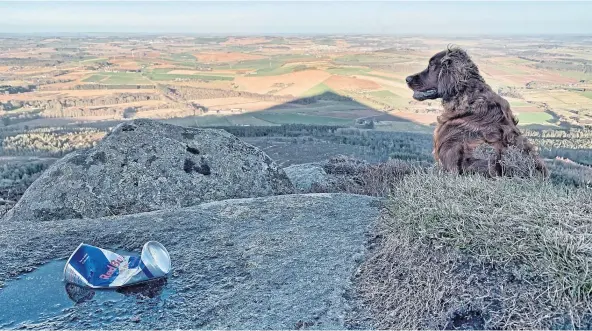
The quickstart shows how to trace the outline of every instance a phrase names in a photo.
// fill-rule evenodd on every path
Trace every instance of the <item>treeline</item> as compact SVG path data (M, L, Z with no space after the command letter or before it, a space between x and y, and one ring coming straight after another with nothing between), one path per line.
M341 128L336 130L335 135L327 135L322 138L332 142L358 146L365 146L371 149L375 154L380 155L387 156L392 159L413 160L432 160L432 137L430 134L411 132L401 132L379 131L350 128Z
M239 137L275 137L285 137L294 143L316 143L320 141L364 147L365 150L370 149L370 153L376 160L397 159L433 162L432 149L432 135L420 133L388 132L333 126L320 126L294 124L278 126L266 127L251 126L247 127L237 126L224 127L220 126L214 128L223 129ZM592 128L575 128L570 130L524 130L526 135L539 147L541 155L545 158L550 159L547 163L550 169L553 182L575 186L592 186L592 167L585 165L592 165ZM580 164L574 164L564 160L557 160L556 157L569 159Z
M0 168L0 199L4 201L14 202L18 201L25 191L40 175L44 171L52 164L54 160L35 160L28 162L22 162L3 164Z
M0 102L0 107L4 108L4 110L11 110L23 107L46 110L54 110L58 112L43 112L45 113L56 116L54 117L62 116L59 111L70 107L82 107L103 106L134 102L154 100L158 100L162 99L159 95L150 93L120 93L116 94L92 98L78 98L72 97L56 99L36 100L10 100L4 103Z
M53 84L57 84L74 82L75 80L76 79L60 78L51 78L37 79L36 77L35 81L38 85L38 90L50 91L67 90L70 88L52 86Z
M324 126L293 124L287 125L275 126L219 126L213 128L223 129L239 137L264 137L268 136L273 137L277 136L290 137L304 137L308 136L332 143L366 147L375 155L380 156L381 159L393 158L407 160L432 160L431 149L432 151L432 135L423 133L379 131L333 126Z
M522 131L526 136L534 138L541 138L548 139L546 138L557 139L587 139L592 142L592 127L576 128L562 129L548 129L540 130L522 129Z
M197 87L165 85L164 93L169 94L175 97L180 97L186 100L205 99L240 97L251 98L264 101L270 101L287 102L291 101L295 98L291 96L281 96L255 93L242 91L218 89L201 88Z
M71 107L59 110L45 110L42 115L46 117L65 117L72 118L93 116L107 116L114 119L131 118L132 111L133 114L162 109L171 109L170 105L164 103L156 105L144 106L140 106L116 105L112 107L105 107L85 108ZM191 116L190 112L185 114L181 116Z
M583 128L573 128L562 130L523 130L523 132L539 149L541 156L548 158L563 157L582 164L592 165L592 128L587 127Z
M32 120L41 118L41 110L30 110L32 111L14 112L10 112L7 114L0 116L3 125L6 126L13 124L30 121Z
M48 130L35 130L25 133L20 133L3 137L0 147L0 155L37 156L60 157L74 150L89 148L95 145L106 133L98 129L84 128L65 131L61 130L52 131Z
M315 96L300 98L290 95L282 95L262 94L243 91L218 89L202 88L197 87L181 86L164 85L159 89L164 93L173 97L182 98L185 100L193 100L218 98L241 97L249 98L264 101L271 101L298 104L311 104L322 100L339 101L352 101L353 99L347 96L343 96L335 93L326 93Z
M161 99L159 95L148 93L121 93L117 94L86 99L87 98L69 98L54 100L49 100L49 103L43 104L39 107L35 108L52 109L58 109L72 107L79 107L102 106L142 101L159 100Z
M214 128L223 129L239 137L264 137L268 136L299 137L309 136L335 143L369 147L374 153L393 158L408 159L433 160L432 153L432 135L423 133L389 132L334 126L321 126L298 124L276 126L219 126ZM538 147L542 157L552 159L556 157L562 157L586 165L592 165L592 128L574 128L563 130L523 130L524 134Z
M299 124L286 124L278 126L212 126L207 128L220 129L224 130L238 137L254 137L277 136L289 137L312 136L316 136L334 134L337 129L344 128L341 126L326 126Z
M77 85L70 89L79 90L101 90L122 89L156 89L156 85L151 85L123 84L111 85L99 84L84 84L80 85Z
M579 72L588 73L592 72L592 65L587 64L583 63L570 63L559 61L551 61L549 62L538 63L529 66L539 69L547 70L564 71L574 71Z
M36 87L35 85L19 86L4 85L0 85L0 94L13 94L24 93L34 91Z
M64 79L56 78L70 73L72 72L68 70L55 70L50 72L36 72L24 74L17 72L10 73L10 78L13 80L34 81L38 84L46 83L47 84L51 84L51 82L63 82L68 80Z
M57 60L45 60L32 57L26 58L8 58L2 57L0 60L1 63L6 66L30 66L28 65L37 66L44 66L46 67L55 66L63 63L65 61Z

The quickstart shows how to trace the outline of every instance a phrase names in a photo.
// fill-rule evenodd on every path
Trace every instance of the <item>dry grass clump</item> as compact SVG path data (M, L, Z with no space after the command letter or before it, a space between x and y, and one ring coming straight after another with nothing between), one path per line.
M379 243L356 274L359 298L370 311L374 327L394 329L453 329L457 328L486 329L511 329L518 328L539 329L592 328L592 190L558 185L546 181L503 178L490 180L479 176L457 176L431 170L426 172L406 175L398 184L390 188L391 200L387 213L380 223L378 235Z
M564 184L579 187L587 187L592 188L592 167L577 164L558 159L550 160L546 164L550 172L550 177L553 182L560 184Z
M343 155L339 155L329 159L326 163L323 164L323 167L328 174L337 175L357 175L365 171L369 165L367 161Z
M329 177L327 183L316 183L313 187L313 192L342 192L375 196L387 197L393 186L398 184L405 176L414 173L425 171L426 164L395 159L381 163L371 164L365 161L345 156L338 156L330 159L322 165Z
M533 154L525 154L522 150L515 146L510 146L505 149L501 155L499 162L503 176L507 177L528 178L542 178L542 173L536 169L537 161L537 156ZM491 145L483 144L475 148L474 155L477 159L488 160L492 177L495 173L495 164L497 157L497 153Z

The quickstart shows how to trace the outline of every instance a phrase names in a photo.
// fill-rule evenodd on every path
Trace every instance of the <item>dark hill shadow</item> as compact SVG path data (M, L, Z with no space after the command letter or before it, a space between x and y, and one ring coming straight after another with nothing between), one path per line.
M207 115L191 118L196 123L184 123L176 119L167 122L185 125L209 127L228 131L242 140L260 148L282 167L300 163L321 162L339 155L343 155L371 162L382 162L392 158L422 161L431 160L432 136L432 128L372 107L355 100L350 97L328 91L321 94L292 99L264 110L245 112L240 109L232 109L237 113L224 116ZM206 113L215 113L211 108ZM390 124L385 129L385 123Z
M328 91L317 95L309 96L296 99L261 111L260 114L278 114L282 113L286 114L298 114L304 116L318 116L323 118L327 118L349 119L353 120L360 119L371 119L384 121L411 122L411 121L371 107L357 101L353 98Z
M209 109L199 105L203 115L164 120L167 122L182 125L209 127L234 126L268 126L290 124L325 125L351 127L370 128L377 123L383 123L408 124L406 131L414 131L431 132L433 128L395 115L388 111L377 109L346 96L331 91L327 91L320 94L292 99L280 104L258 111L247 111L241 108ZM259 95L260 100L273 100L275 96Z
M258 95L251 98L265 101L280 98L288 101L262 110L250 111L230 106L222 109L216 109L205 107L196 102L186 102L186 105L195 108L195 116L178 117L159 120L164 122L183 126L204 127L249 126L273 126L291 124L331 126L366 128L376 128L377 124L386 124L390 127L385 130L429 133L433 132L433 126L426 125L395 115L391 111L377 109L349 97L329 90L320 94L290 99L290 97L269 95ZM93 127L101 129L113 127L125 120L104 120L106 121L79 123L70 126ZM142 112L137 112L133 118L142 118Z

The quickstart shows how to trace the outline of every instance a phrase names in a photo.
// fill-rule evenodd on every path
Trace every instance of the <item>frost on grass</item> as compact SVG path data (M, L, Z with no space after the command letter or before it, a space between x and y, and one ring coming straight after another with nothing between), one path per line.
M380 223L378 233L379 243L357 272L356 279L359 298L369 310L376 327L396 329L442 328L503 329L513 328L556 329L592 327L592 232L592 190L558 185L548 181L512 178L488 179L477 176L453 176L434 170L425 173L410 174L392 188L388 211Z

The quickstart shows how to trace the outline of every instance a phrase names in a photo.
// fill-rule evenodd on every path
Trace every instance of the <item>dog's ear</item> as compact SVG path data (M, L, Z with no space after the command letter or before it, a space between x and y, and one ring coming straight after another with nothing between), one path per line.
M457 47L451 47L447 49L446 54L441 60L441 69L438 78L438 95L444 99L449 99L460 92L475 71L478 75L478 71L470 59L465 51Z
M454 60L451 56L450 52L452 51L448 50L446 55L441 59L440 67L440 71L438 77L438 96L444 99L449 99L455 95L459 92L459 87L461 76L453 62Z

